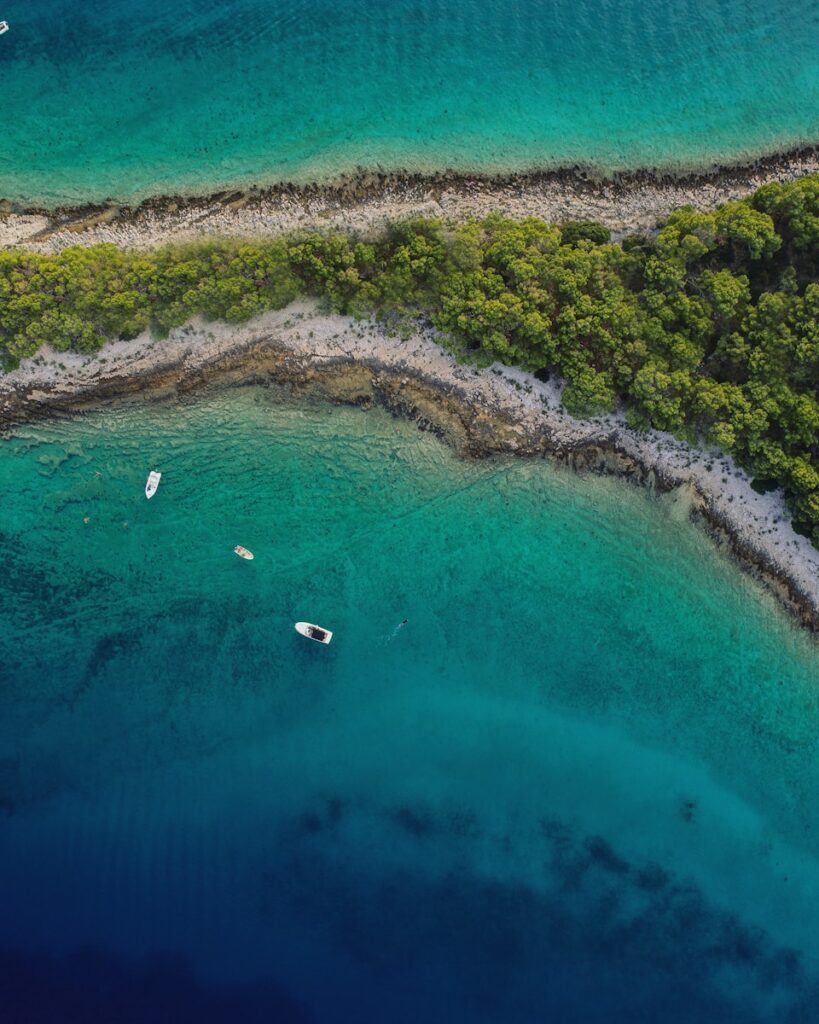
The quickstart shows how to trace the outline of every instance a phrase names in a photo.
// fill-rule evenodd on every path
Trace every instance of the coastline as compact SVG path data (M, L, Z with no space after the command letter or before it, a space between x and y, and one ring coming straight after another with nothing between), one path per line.
M112 402L180 397L211 384L275 383L287 386L299 395L366 407L375 404L435 432L463 456L518 455L545 458L577 470L617 475L657 491L676 491L688 516L704 524L713 538L730 551L741 566L757 578L810 630L819 632L819 552L791 528L780 492L759 495L751 489L749 477L726 456L694 448L660 433L642 434L628 428L619 414L586 421L574 419L560 407L560 389L554 382L542 383L527 373L498 365L482 370L459 364L425 332L404 340L390 336L376 323L320 313L314 304L301 302L238 327L194 321L162 341L143 335L133 341L109 343L96 357L48 352L25 361L18 370L0 377L0 431L39 418L69 413Z
M433 174L362 169L343 177L305 184L282 183L268 187L247 187L200 196L170 195L147 199L136 205L114 202L50 210L0 201L0 247L18 245L39 252L55 252L69 245L109 242L128 248L148 248L171 241L184 242L211 236L248 237L273 236L309 226L375 232L391 221L414 216L440 217L450 221L481 217L495 211L514 218L534 216L555 222L577 219L597 221L609 227L615 240L631 232L650 232L676 207L688 204L705 211L732 199L742 198L770 180L788 181L819 170L819 147L809 147L743 164L676 174L667 170L641 170L607 175L586 167L497 175L444 171Z

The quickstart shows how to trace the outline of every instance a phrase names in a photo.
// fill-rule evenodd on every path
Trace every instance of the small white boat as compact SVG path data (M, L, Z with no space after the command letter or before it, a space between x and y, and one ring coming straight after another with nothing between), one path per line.
M4 21L0 21L0 35L6 33L9 29L9 25L7 21L3 20Z
M157 490L161 479L161 472L155 471L151 471L146 482L145 491L146 498L149 499L153 497Z
M252 552L248 549L240 545L236 545L233 550L239 556L244 559L249 560L253 560L254 556Z
M324 644L329 644L333 636L332 632L314 624L303 622L295 622L295 630L303 636Z

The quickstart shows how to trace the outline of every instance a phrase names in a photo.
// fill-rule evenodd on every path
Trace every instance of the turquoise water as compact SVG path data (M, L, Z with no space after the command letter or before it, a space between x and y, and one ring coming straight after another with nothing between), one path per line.
M17 201L55 204L183 191L203 192L221 185L314 179L363 165L430 170L449 168L496 170L590 164L608 169L692 166L735 160L819 140L819 0L602 0L140 0L104 0L89 6L63 0L5 0L1 13L12 28L0 41L0 84L5 112L0 150L0 195Z
M275 391L247 387L177 404L115 409L19 429L0 446L0 997L4 1020L414 1022L809 1021L819 992L819 651L691 525L681 502L527 461L460 462L434 438L380 413L290 403ZM336 630L327 648L302 640L291 627L301 618ZM141 493L150 467L164 472L158 494L148 503ZM231 553L238 542L256 553L252 563Z

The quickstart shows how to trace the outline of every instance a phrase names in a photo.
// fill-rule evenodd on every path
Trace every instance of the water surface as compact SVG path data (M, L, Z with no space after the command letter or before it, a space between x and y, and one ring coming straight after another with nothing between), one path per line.
M460 462L435 439L381 413L287 403L278 392L246 387L181 404L115 409L19 429L0 446L0 989L6 1021L64 1020L67 1007L96 1021L235 1020L398 1022L644 1021L808 1021L817 996L819 905L819 697L817 648L687 522L685 505L605 480L577 477L528 460ZM310 644L292 631L297 618L318 622L336 631L331 647ZM141 493L150 467L164 472L158 494L148 503ZM231 552L238 542L257 555L246 563Z
M202 193L222 185L322 178L362 165L432 171L447 168L492 171L589 164L606 169L694 167L749 158L819 140L819 0L474 0L139 0L102 0L90 6L67 0L6 0L0 13L12 26L0 42L0 87L6 112L0 144L0 197L47 205L185 191Z

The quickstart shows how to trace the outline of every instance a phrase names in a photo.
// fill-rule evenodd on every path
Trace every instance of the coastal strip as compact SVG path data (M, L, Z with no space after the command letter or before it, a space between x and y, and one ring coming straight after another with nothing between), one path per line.
M690 517L700 522L811 631L819 631L819 551L792 530L780 491L756 494L747 475L725 454L694 448L660 432L640 433L629 428L619 414L587 420L573 419L560 405L560 386L499 364L482 370L460 364L437 344L432 333L417 333L405 339L389 335L379 324L323 313L313 304L303 302L259 317L240 327L195 321L160 341L147 335L107 344L97 356L44 351L0 379L0 431L43 417L73 413L113 402L174 399L207 386L254 383L287 385L295 394L362 406L378 405L434 431L465 457L505 454L547 458L578 470L616 475L659 491L676 491Z
M0 200L0 247L15 245L50 254L71 245L91 245L107 242L128 248L146 249L169 242L186 242L211 237L270 237L309 227L376 233L395 220L418 216L460 221L498 212L518 220L532 215L557 224L572 220L592 220L607 226L615 241L631 233L650 233L677 207L689 204L699 210L713 210L722 203L747 196L768 181L790 181L819 170L819 148L807 148L741 165L716 168L700 173L675 173L646 170L606 176L591 168L577 167L561 171L537 171L508 175L480 175L446 171L430 175L362 169L344 177L306 184L285 183L265 188L252 187L204 196L159 196L133 206L115 202L54 210L27 208Z

